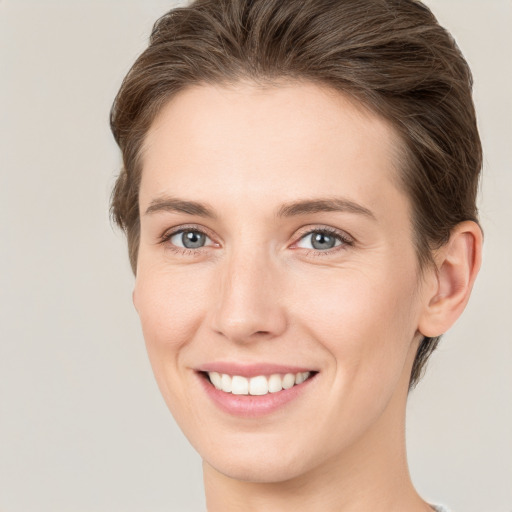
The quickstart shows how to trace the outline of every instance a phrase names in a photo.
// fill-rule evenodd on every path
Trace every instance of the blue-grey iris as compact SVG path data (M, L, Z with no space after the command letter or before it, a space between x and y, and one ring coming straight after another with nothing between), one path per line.
M334 247L336 243L336 237L328 235L320 232L312 235L312 245L315 249L324 250L329 249Z
M195 231L184 231L182 235L182 242L184 247L192 249L201 247L204 245L206 236L202 233Z

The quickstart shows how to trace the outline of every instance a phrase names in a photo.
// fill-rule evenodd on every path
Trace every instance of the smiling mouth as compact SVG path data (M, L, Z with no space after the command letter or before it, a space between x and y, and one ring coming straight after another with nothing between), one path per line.
M261 396L273 393L277 393L299 385L312 378L317 372L310 371L293 373L264 375L253 376L249 378L237 375L232 375L211 371L213 372L201 372L208 381L218 390L235 395L244 395Z

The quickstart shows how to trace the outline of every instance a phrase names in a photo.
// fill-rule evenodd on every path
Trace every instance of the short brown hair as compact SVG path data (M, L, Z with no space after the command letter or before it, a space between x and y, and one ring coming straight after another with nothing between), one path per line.
M135 274L140 233L138 197L141 174L140 154L144 139L155 117L165 103L180 90L196 84L231 84L243 80L270 83L283 80L301 80L325 85L353 97L370 110L388 120L400 136L403 146L399 177L411 201L416 246L420 268L432 262L432 250L445 244L456 224L466 220L477 221L476 197L482 160L482 153L472 96L472 77L469 67L453 39L424 4L415 0L197 0L188 6L174 9L155 22L148 48L140 55L124 80L111 110L111 129L123 155L123 167L113 189L111 208L113 219L127 233L130 261ZM424 338L418 350L411 374L411 387L417 382L427 359L437 345L439 338Z

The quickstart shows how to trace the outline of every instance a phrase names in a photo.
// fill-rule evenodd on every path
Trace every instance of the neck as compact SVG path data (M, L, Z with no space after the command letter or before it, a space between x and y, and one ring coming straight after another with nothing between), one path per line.
M417 494L410 479L406 458L405 443L405 404L408 396L406 391L393 397L380 419L345 452L337 454L311 470L290 480L270 483L241 481L222 474L206 462L202 462L208 512L227 512L243 510L250 512L284 512L300 510L315 510L345 512L368 510L388 511L395 510L407 510L411 512L433 511Z

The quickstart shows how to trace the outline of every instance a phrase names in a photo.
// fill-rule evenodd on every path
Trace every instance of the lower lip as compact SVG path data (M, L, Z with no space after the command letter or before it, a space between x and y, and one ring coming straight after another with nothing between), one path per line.
M201 374L198 374L206 393L213 402L223 411L235 416L246 417L258 417L270 414L283 407L290 402L300 397L309 387L311 382L316 379L316 374L309 378L301 384L295 385L291 388L274 393L268 393L265 395L238 395L224 392L215 388L211 383L208 378Z

